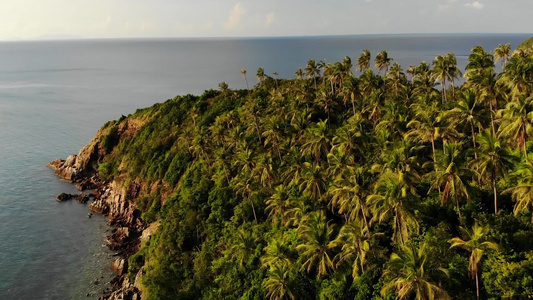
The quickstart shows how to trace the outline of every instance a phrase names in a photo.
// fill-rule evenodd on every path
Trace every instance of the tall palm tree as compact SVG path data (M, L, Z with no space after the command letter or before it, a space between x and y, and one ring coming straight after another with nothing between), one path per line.
M249 89L248 80L247 82L247 78L246 74L247 76L247 71L246 69L242 69L241 72L242 75L244 76L246 84L247 89Z
M391 90L393 90L396 98L398 97L400 91L404 89L405 88L407 84L407 80L399 63L396 63L391 66L390 72L387 73L386 77L386 81Z
M294 75L299 79L302 79L303 75L303 71L300 67L295 73Z
M266 210L270 212L268 217L273 217L273 222L276 220L274 217L281 217L281 224L285 226L285 214L289 207L289 197L287 189L285 185L280 185L275 188L274 192L270 198L266 202Z
M446 92L446 80L450 81L452 89L452 97L455 98L454 93L454 80L460 77L461 73L457 66L457 62L454 54L449 53L445 55L441 55L437 56L433 63L434 67L432 72L434 79L441 82L442 96L442 101L443 103L447 101Z
M464 157L460 150L460 145L453 143L449 143L444 146L444 151L439 151L437 155L437 165L435 179L432 185L432 188L439 188L444 187L441 199L442 204L446 203L451 199L455 203L460 219L462 219L459 203L459 197L463 197L470 201L466 180L471 176L469 168L466 167L466 163Z
M459 136L459 133L452 127L445 123L446 120L441 116L437 103L433 103L431 106L421 105L413 105L412 107L415 113L414 119L407 124L407 128L410 129L405 135L406 138L411 137L421 142L431 142L434 163L436 169L436 162L435 141L438 139L451 140Z
M260 84L261 83L265 80L266 77L264 69L261 67L259 68L258 69L256 75L257 78Z
M266 119L264 126L263 126L265 130L262 135L265 139L264 140L264 147L271 145L271 150L275 150L279 157L281 163L282 157L280 148L281 148L280 142L283 140L284 131L283 130L283 120L277 115L273 115Z
M270 300L281 300L290 299L295 300L297 295L292 284L293 276L291 266L287 264L273 264L269 269L267 273L267 278L263 285L265 289Z
M351 58L349 56L345 56L342 63L342 70L344 71L344 75L347 76L351 74L352 74L351 69L353 66Z
M227 94L229 87L227 82L222 82L218 85L219 87L219 89L223 95Z
M330 246L334 248L341 248L340 252L334 258L337 267L347 262L351 262L352 268L352 276L355 280L361 273L365 272L365 265L367 265L366 258L367 254L370 250L370 234L367 227L360 221L356 220L343 225L336 239L331 242Z
M331 139L330 135L328 131L328 126L326 121L319 121L316 125L309 127L306 131L305 140L306 142L302 145L301 150L303 156L307 155L313 157L317 162L322 160L323 157L327 157L331 147Z
M379 71L383 71L388 72L389 66L391 62L393 59L388 57L388 53L386 51L382 51L378 53L374 61L376 65L375 66Z
M355 117L356 113L356 101L358 101L361 97L360 82L358 78L352 75L347 77L344 83L342 92L343 100L345 106L347 105L348 101L350 101L352 105L353 114Z
M504 45L500 44L494 51L494 57L496 58L496 62L500 61L501 59L502 72L504 69L506 64L510 57L511 53L511 48L510 44L506 44Z
M478 105L476 93L471 89L465 89L460 95L460 100L456 103L454 108L449 111L445 114L451 125L460 128L461 126L466 127L470 127L470 131L471 131L473 148L476 149L476 135L482 128L483 118L484 120L483 112L480 105ZM477 157L477 152L474 152L476 159Z
M394 290L397 294L397 299L414 299L418 300L431 299L451 299L445 290L437 285L438 279L443 275L447 276L448 270L438 267L428 259L428 247L426 243L422 243L419 247L402 245L392 254L388 263L388 268L384 271L383 276L387 280L381 290L381 296L386 297L390 290Z
M508 170L512 168L515 159L512 155L505 141L500 140L489 130L485 130L481 135L479 139L478 158L471 163L477 168L480 178L486 182L489 182L494 194L494 211L496 215L498 211L498 198L497 183L499 179L507 174Z
M357 66L358 64L357 71L363 72L370 68L371 54L369 50L364 50L361 54L357 61Z
M457 61L455 56L453 53L449 53L445 55L445 59L447 63L448 73L448 79L450 80L452 91L452 100L455 100L455 80L461 77L462 76L462 72L460 70L457 66Z
M391 219L393 223L393 239L400 244L406 243L408 239L410 229L414 231L418 231L418 222L414 215L413 207L414 203L413 198L416 198L416 195L414 186L409 186L399 174L388 171L381 175L374 188L374 193L367 198L367 202L374 216L373 219L379 223L383 223Z
M297 228L297 233L300 238L301 242L295 249L301 253L300 257L302 262L301 271L306 270L308 273L315 269L318 279L319 279L328 274L330 270L334 269L333 258L330 242L333 238L334 226L331 222L326 221L326 214L322 211L311 213L304 222Z
M510 90L510 96L515 97L522 94L527 95L531 95L533 88L533 64L529 56L523 57L514 54L507 64L505 70L497 80L498 85L503 86Z
M524 95L520 95L506 105L504 109L498 111L497 117L500 117L501 123L498 131L500 137L505 137L515 141L519 148L522 148L525 160L528 160L527 146L528 136L533 135L533 106L531 103L532 98L528 98Z
M477 299L480 299L479 280L479 264L482 259L485 252L490 249L495 250L499 250L499 245L496 243L488 239L488 235L490 232L490 228L482 226L476 222L471 230L466 229L461 227L463 238L455 237L448 241L452 244L450 248L458 247L462 248L470 252L469 266L468 268L472 277L475 278L476 283Z
M277 72L273 72L272 74L276 84L276 89L280 88L279 87L278 84L278 80L277 80L279 73Z
M235 231L233 239L229 242L229 246L226 251L229 256L234 260L238 261L240 266L242 267L255 250L257 244L255 240L249 227L245 225L240 227Z
M511 193L512 198L516 203L513 211L515 215L523 211L530 211L532 215L531 220L533 224L533 164L531 160L527 160L519 165L513 175L518 181L517 185L504 191L503 193Z
M317 67L316 63L314 59L310 59L307 63L307 64L305 68L305 74L309 77L307 78L312 78L314 81L315 88L316 90L317 86L316 76L320 74L320 71Z
M340 174L335 180L328 190L328 195L331 197L330 204L340 215L345 215L347 220L362 220L364 225L368 227L367 219L369 215L369 211L368 206L365 200L368 193L367 192L364 186L363 179L363 171L360 167L356 170L348 166L345 174Z

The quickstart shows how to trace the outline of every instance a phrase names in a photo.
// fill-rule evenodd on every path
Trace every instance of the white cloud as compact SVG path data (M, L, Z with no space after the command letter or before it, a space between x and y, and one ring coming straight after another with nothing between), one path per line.
M476 2L470 3L465 4L465 6L470 7L481 10L482 9L484 8L485 4L482 3L478 1L474 1Z
M224 23L224 27L227 29L234 29L240 27L242 24L242 17L245 15L246 11L240 3L239 1L234 7L229 16L228 21Z
M275 21L275 14L272 12L271 12L266 15L266 17L265 26L269 26L270 25Z

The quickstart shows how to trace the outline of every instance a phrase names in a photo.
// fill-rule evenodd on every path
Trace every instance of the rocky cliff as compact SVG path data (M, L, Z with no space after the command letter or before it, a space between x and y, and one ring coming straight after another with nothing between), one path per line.
M58 159L51 162L47 165L55 170L55 174L62 180L76 184L78 189L82 190L94 189L94 201L89 204L89 210L108 216L110 224L113 228L113 234L108 237L108 247L117 253L117 258L110 267L117 276L112 282L114 288L99 299L141 299L140 284L131 281L125 276L128 270L128 258L140 249L140 236L149 234L150 232L142 233L149 225L140 219L141 213L132 201L128 201L128 197L133 199L139 194L138 185L133 184L134 190L127 191L120 180L105 181L100 178L97 171L98 165L109 152L101 141L110 133L110 129L104 126L90 143L81 149L77 155L71 155L64 160ZM138 122L125 122L118 125L117 139L135 134L136 130L143 125Z

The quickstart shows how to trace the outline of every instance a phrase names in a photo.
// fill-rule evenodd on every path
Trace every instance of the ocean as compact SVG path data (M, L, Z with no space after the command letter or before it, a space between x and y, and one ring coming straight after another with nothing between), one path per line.
M206 89L217 89L219 82L228 82L230 88L240 89L246 86L240 69L247 69L250 84L256 84L255 73L262 66L268 76L277 71L280 78L294 78L294 72L299 68L304 68L308 59L312 58L332 63L350 55L354 64L362 50L369 49L374 56L383 49L405 68L423 61L430 63L437 55L453 52L457 57L459 67L464 68L471 48L480 45L491 51L499 44L511 43L512 49L531 35L517 34L469 34L465 35L378 35L323 37L216 39L152 39L0 42L0 299L97 299L113 276L108 267L112 260L112 254L106 247L106 234L110 233L106 218L96 215L87 219L88 207L75 201L57 203L54 196L63 192L77 193L73 185L60 181L46 165L49 161L76 153L92 139L98 129L107 121L132 113L137 109L184 94L200 94Z

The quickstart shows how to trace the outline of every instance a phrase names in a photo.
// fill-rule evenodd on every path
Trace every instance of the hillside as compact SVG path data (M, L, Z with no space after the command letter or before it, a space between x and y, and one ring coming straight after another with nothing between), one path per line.
M533 37L521 43L517 48L528 49L532 49L533 47Z
M382 51L375 57L376 71L372 70L370 52L363 53L355 66L349 58L331 65L311 61L290 80L272 79L258 69L258 84L251 90L230 90L223 82L218 91L208 90L202 96L183 95L106 124L92 143L69 163L76 170L74 182L96 182L101 192L91 207L108 214L138 242L126 268L128 274L117 284L131 296L141 289L143 299L389 299L399 296L468 299L498 299L503 295L526 298L533 296L533 188L533 169L530 136L532 128L533 57L512 56L502 74L495 74L493 54L474 46L465 75L467 81L460 87L449 86L460 76L453 53L437 57L432 66L422 63L405 71ZM112 240L116 241L126 236L122 228ZM362 72L357 76L352 72L357 66ZM91 176L96 169L100 179Z

